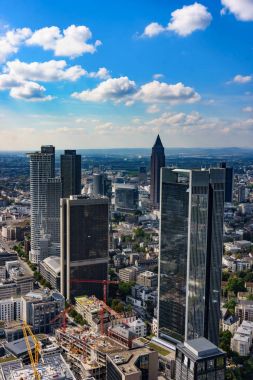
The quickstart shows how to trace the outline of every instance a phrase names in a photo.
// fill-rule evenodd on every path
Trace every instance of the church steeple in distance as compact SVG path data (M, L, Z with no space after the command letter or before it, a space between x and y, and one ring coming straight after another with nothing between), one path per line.
M155 209L159 209L160 197L160 171L161 167L165 167L165 159L164 148L160 138L159 133L152 149L151 160L151 175L150 194L150 198L151 204Z

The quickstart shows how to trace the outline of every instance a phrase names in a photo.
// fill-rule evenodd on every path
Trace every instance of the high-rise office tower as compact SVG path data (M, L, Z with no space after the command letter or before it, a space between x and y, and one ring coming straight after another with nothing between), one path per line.
M61 171L63 198L67 198L71 195L79 195L81 192L81 155L77 155L75 150L65 150L63 155L61 155Z
M221 275L223 244L223 222L224 200L225 176L224 169L194 170L172 169L162 168L161 191L160 249L159 282L159 313L158 320L160 336L171 341L181 341L203 337L207 338L214 344L218 343L219 330Z
M225 169L225 202L227 202L231 203L233 200L233 185L234 181L233 176L233 168L231 167L227 167L226 162L221 162L219 167Z
M40 240L42 236L43 232L43 224L45 219L46 205L46 188L47 180L54 177L55 173L55 147L51 146L42 146L40 152L29 153L30 161L30 184L31 206L31 242L30 261L37 264L41 261L40 253Z
M61 293L68 299L72 299L77 296L86 295L94 295L101 299L103 298L102 288L101 284L87 283L79 283L75 280L102 280L107 279L108 265L108 244L109 226L108 215L109 211L108 198L104 197L93 197L81 196L71 196L68 198L61 199Z
M93 194L97 196L98 195L108 196L110 199L111 195L112 189L111 183L111 180L107 178L106 174L102 173L94 173L93 176Z
M49 178L46 182L45 188L46 192L46 196L45 215L43 223L43 231L50 246L49 251L45 256L52 255L60 255L60 200L62 196L62 183L60 177L53 178ZM42 261L45 257L41 257Z
M116 185L115 190L115 210L121 212L126 212L132 213L136 211L138 207L139 195L138 189L137 186L133 185L125 184Z
M158 135L155 143L152 149L151 160L151 173L150 194L150 198L151 204L155 209L159 209L160 195L160 172L161 168L165 166L165 159L164 148L161 141L160 136Z

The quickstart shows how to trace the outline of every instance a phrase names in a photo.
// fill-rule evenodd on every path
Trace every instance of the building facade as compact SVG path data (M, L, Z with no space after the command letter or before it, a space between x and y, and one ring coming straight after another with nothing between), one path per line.
M97 298L102 299L102 284L86 283L78 282L78 280L103 280L107 279L108 267L109 222L108 219L108 198L104 197L72 196L68 199L65 198L61 200L61 293L68 299L84 295L95 295Z
M31 325L35 334L45 333L46 334L51 333L53 329L57 328L61 325L62 319L60 318L55 318L64 310L65 306L65 300L63 296L59 293L55 291L49 291L47 288L42 290L37 290L29 293L22 297L21 298L22 305L21 308L21 312L22 318L30 325Z
M63 198L67 198L71 195L79 195L81 192L81 155L77 155L75 150L65 150L63 155L61 155L61 168L62 190L62 194Z
M131 213L136 211L138 207L138 199L139 201L138 189L136 186L132 185L127 185L121 184L123 185L117 185L115 189L115 210L121 212Z
M162 167L165 167L165 159L164 148L161 141L160 136L158 135L155 143L152 149L151 160L151 172L150 193L150 200L151 204L155 209L159 209L160 199L160 172Z
M224 352L205 338L200 338L198 339L190 340L182 344L177 344L176 355L176 380L202 380L206 379L215 380L225 380L226 362L226 356Z
M46 206L46 186L47 180L54 177L55 173L55 147L51 146L42 146L40 152L29 153L30 161L30 184L31 206L31 241L30 262L37 264L41 261L40 252L40 239L44 233L43 228L43 224L45 220Z
M223 221L225 177L223 169L197 170L183 170L162 168L162 175L161 203L160 242L159 289L158 317L159 331L160 336L175 342L198 338L203 336L218 345L219 333L221 277L223 243Z

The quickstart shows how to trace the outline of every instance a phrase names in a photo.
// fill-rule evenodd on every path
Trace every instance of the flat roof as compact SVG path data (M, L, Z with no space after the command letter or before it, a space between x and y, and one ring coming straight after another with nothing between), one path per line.
M186 341L184 344L179 344L178 347L179 347L183 350L188 352L190 356L194 356L197 360L199 358L203 358L211 356L215 356L217 355L224 354L224 352L211 342L205 338L201 337L196 339Z

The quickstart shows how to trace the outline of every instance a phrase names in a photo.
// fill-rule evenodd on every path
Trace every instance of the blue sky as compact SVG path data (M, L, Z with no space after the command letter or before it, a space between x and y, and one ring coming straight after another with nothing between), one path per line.
M158 0L110 0L106 1L68 0L1 0L0 35L0 149L36 149L42 144L55 144L57 148L148 147L153 143L158 131L161 135L165 146L205 147L228 146L252 146L253 126L253 0L180 1Z

